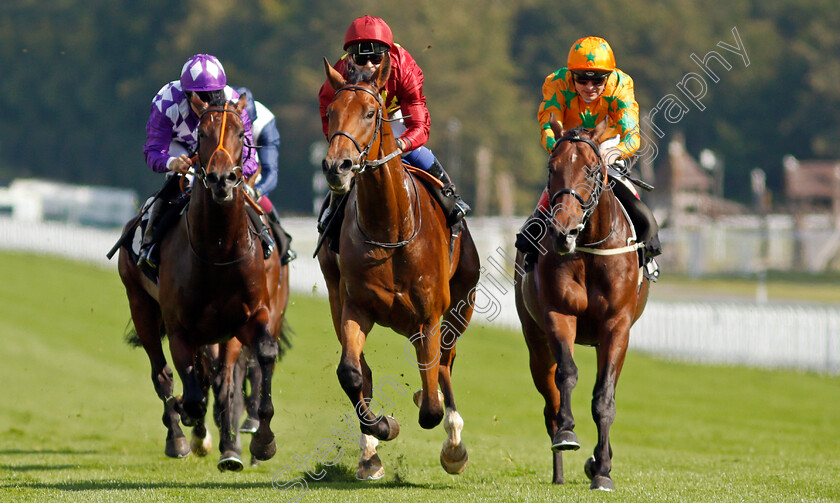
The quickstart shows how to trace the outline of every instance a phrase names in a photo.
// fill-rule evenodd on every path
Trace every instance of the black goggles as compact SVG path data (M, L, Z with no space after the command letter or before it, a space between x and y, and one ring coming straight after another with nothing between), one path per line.
M369 60L373 65L380 65L383 59L383 54L368 53L366 54L352 54L351 56L355 64L359 66L365 66Z
M590 82L597 86L603 84L609 75L609 73L603 73L597 74L590 72L573 72L573 77L576 82L583 85Z

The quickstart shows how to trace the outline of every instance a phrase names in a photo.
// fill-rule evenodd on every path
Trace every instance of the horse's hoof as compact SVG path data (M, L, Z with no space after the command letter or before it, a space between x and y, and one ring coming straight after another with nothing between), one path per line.
M232 451L228 451L220 457L220 459L217 465L219 471L223 472L227 471L238 472L244 470L244 464L236 453Z
M584 467L584 471L589 480L593 480L594 477L593 468L595 461L594 455L588 458L585 463Z
M607 491L611 491L615 490L615 486L613 482L609 477L605 476L598 475L593 478L590 485L590 489L595 490Z
M370 459L359 462L359 465L356 474L356 478L359 480L377 480L383 478L385 474L385 471L378 454L374 454Z
M413 396L413 400L415 404L418 408L421 406L422 398L422 389L421 389L417 391L416 391ZM443 403L444 401L444 397L443 393L439 390L438 391L438 397L440 402Z
M255 433L259 426L259 420L254 418L248 417L244 421L240 427L240 433Z
M187 456L190 452L190 444L184 436L166 440L165 455L171 458L182 458Z
M557 452L567 450L576 450L581 448L576 435L572 430L565 430L563 431L558 431L553 438L551 447L552 451Z
M390 416L382 416L387 421L389 432L386 438L382 438L379 440L388 441L392 440L398 436L400 432L400 426L398 422L394 417Z
M463 472L469 460L468 453L463 443L447 452L446 448L442 449L440 456L441 465L448 474L455 475L459 474Z
M260 461L265 461L270 459L276 454L276 443L272 434L270 442L259 442L257 436L252 437L249 448L251 453L254 458Z
M198 456L203 457L207 455L212 449L212 438L210 432L206 430L206 434L203 438L196 435L195 430L193 430L190 444L192 452Z

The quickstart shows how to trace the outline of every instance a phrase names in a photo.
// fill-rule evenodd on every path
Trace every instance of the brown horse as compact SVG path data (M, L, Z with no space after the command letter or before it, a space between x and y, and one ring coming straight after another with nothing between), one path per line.
M373 397L372 374L363 354L365 339L375 323L408 337L415 347L416 361L412 364L420 370L422 389L415 395L421 428L431 429L443 421L448 436L441 452L441 462L446 471L453 474L463 471L469 456L459 436L464 423L456 409L451 380L456 341L467 327L472 315L479 265L477 252L466 224L457 238L451 235L442 209L403 167L380 94L392 69L387 55L369 81L349 83L325 60L326 77L337 93L329 108L329 149L322 166L331 191L341 195L351 190L351 178L356 182L348 200L340 234L339 255L322 246L317 256L328 287L332 318L342 351L337 373L340 384L354 406L360 423L362 452L356 477L360 479L376 479L385 475L375 448L379 441L396 438L400 426L392 416L376 416L369 405Z
M289 293L288 266L281 266L277 254L264 261L260 244L246 214L247 196L243 188L242 157L244 142L244 128L240 114L246 103L244 95L238 102L208 105L195 98L193 102L199 112L198 139L198 166L188 208L160 244L159 284L155 285L139 270L126 246L120 249L119 272L126 289L136 332L150 359L154 388L164 403L163 421L168 430L165 453L171 457L185 457L191 450L179 426L179 419L187 426L193 426L193 450L202 455L207 453L209 440L203 422L207 406L207 394L211 381L215 394L215 417L220 430L220 470L241 470L240 448L234 420L233 396L242 391L234 386L233 369L243 344L256 353L262 376L259 411L260 424L251 441L250 452L256 460L272 458L276 449L270 422L273 415L271 383ZM183 385L183 397L173 397L173 374L166 362L161 343L162 334L168 335L172 359ZM218 371L210 370L217 362Z
M593 131L578 129L564 131L553 118L551 126L558 141L548 163L551 212L538 246L541 252L532 271L524 273L522 253L517 256L516 289L516 306L530 354L530 368L535 385L545 400L544 416L554 455L553 483L563 484L562 451L579 449L570 398L577 379L577 368L573 360L575 343L597 347L597 378L593 393L592 414L598 430L598 443L584 468L593 489L611 490L615 487L610 477L612 451L609 442L609 430L615 415L615 390L628 346L630 326L640 317L646 303L649 284L642 276L631 228L623 216L618 201L607 185L606 170L594 139L600 138L606 127L605 120Z

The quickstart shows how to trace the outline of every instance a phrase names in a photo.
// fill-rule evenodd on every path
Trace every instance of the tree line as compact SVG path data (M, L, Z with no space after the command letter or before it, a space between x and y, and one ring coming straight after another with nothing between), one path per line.
M757 166L767 172L769 189L782 193L783 156L790 153L799 158L840 158L840 37L840 10L825 0L735 0L722 4L708 0L692 1L620 0L579 5L537 1L477 0L456 5L442 0L428 0L408 5L394 2L334 0L188 0L183 2L112 0L7 0L0 9L0 53L4 71L0 84L4 118L0 123L0 185L22 175L68 182L129 187L143 195L156 189L163 180L144 166L142 147L151 99L164 83L176 79L186 58L197 52L215 53L225 65L231 85L245 85L276 114L282 139L280 184L273 198L285 212L310 212L312 177L320 171L310 160L310 149L324 140L318 115L317 92L324 79L322 58L333 62L341 56L345 29L353 18L366 13L382 16L393 28L395 39L414 55L426 75L424 88L432 118L431 146L469 199L476 192L476 153L483 148L492 153L492 172L513 175L518 213L530 211L545 180L546 154L541 150L536 116L544 77L564 65L571 42L585 35L600 35L612 44L619 67L633 77L643 118L651 114L661 151L675 132L683 132L691 154L708 147L726 162L725 196L746 201L750 198L749 171ZM729 69L712 55L699 65L713 51L724 57ZM719 44L738 49L736 31L743 55Z

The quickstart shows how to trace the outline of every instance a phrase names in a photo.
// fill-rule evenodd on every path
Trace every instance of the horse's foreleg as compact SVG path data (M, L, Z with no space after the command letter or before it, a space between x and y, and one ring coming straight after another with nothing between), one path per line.
M219 368L213 381L213 386L215 394L215 402L218 408L219 431L220 435L219 448L221 456L217 466L220 471L239 471L245 468L240 458L241 449L237 427L238 417L235 417L234 394L241 393L241 388L236 390L233 374L234 368L238 359L241 348L241 342L235 338L221 345L219 357Z
M447 436L443 444L440 455L441 465L448 474L460 474L465 468L469 458L467 450L461 439L461 432L465 423L456 408L453 389L452 390L451 377L452 365L455 358L455 347L443 347L439 369L440 386L444 398L445 412L443 423Z
M547 328L549 343L556 362L555 375L555 384L560 394L560 406L556 421L557 430L552 439L552 450L556 452L564 450L578 450L580 445L574 431L575 423L571 407L571 396L578 379L578 370L573 358L575 336L577 327L576 318L553 312L548 315Z
M591 481L590 489L609 490L614 490L614 484L610 477L612 452L609 440L609 431L615 417L615 389L623 364L629 340L629 322L624 326L604 328L597 349L598 371L593 393L592 406L592 415L598 429L598 442L594 450L593 456L587 460L585 470Z
M243 355L240 359L241 370L243 374L241 377L243 386L242 391L242 398L247 416L240 428L240 432L250 433L254 433L257 429L259 425L259 418L258 411L262 377L262 373L255 353L246 348L243 351ZM244 385L246 382L250 389L247 393Z
M196 367L199 384L203 396L208 396L209 391L218 365L218 345L206 346L199 349L196 359ZM212 437L206 427L206 420L203 418L193 427L190 444L192 452L199 456L206 456L212 448ZM214 404L214 409L218 408Z
M197 348L186 342L182 334L172 333L170 337L170 352L175 366L183 383L183 392L181 420L185 426L195 426L199 420L204 418L207 408L207 397L202 393L195 365L195 357Z
M391 440L399 434L399 425L394 418L387 416L377 417L370 408L371 398L365 398L365 377L361 360L366 334L371 328L371 323L366 321L363 327L358 320L363 318L349 309L345 309L342 314L341 334L340 338L342 345L342 355L336 371L340 384L353 405L357 416L360 422L360 429L363 434L372 435L381 440Z
M275 365L279 352L279 345L268 330L268 312L265 319L257 323L251 351L255 351L260 368L261 378L259 393L259 405L258 409L259 425L251 440L249 448L254 460L264 461L272 458L276 452L276 446L273 432L269 426L274 413L271 391L271 382Z

